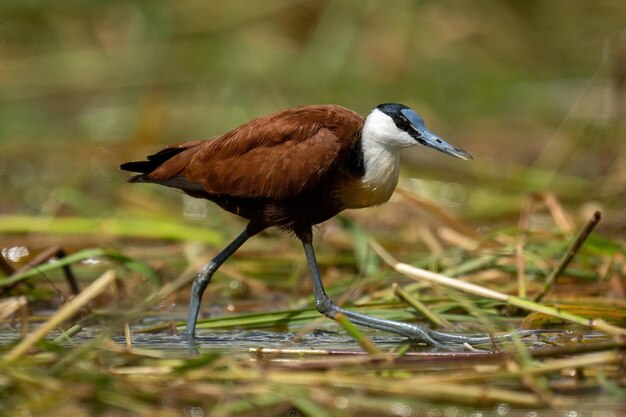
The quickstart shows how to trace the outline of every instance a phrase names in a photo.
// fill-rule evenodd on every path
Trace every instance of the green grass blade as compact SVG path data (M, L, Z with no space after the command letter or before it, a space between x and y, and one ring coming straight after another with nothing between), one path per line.
M15 283L32 277L41 275L63 267L69 265L91 258L97 258L101 257L108 258L125 267L130 270L143 275L148 281L154 285L160 284L160 279L154 270L146 264L128 257L118 252L107 249L101 249L86 249L67 256L54 262L47 263L20 273L15 274L7 278L0 279L0 286L11 285Z
M211 244L219 244L223 241L221 233L191 225L187 225L175 222L145 218L123 218L51 217L16 215L2 215L0 219L0 233L11 234L36 233L43 233L61 235L82 235L149 238L196 241Z

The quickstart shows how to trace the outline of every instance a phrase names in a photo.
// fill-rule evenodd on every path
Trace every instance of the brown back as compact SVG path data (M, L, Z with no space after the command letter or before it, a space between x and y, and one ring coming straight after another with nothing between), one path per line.
M293 197L318 185L323 178L338 169L346 159L351 148L357 140L364 122L360 115L344 107L333 105L318 105L295 108L253 120L211 141L182 143L174 146L189 148L165 161L148 175L148 181L186 184L197 189L201 188L209 194L249 198L283 199Z

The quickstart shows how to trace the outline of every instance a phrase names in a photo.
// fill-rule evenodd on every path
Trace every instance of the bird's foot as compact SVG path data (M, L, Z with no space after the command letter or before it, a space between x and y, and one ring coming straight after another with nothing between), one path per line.
M187 346L188 353L191 355L197 355L199 354L199 350L200 344L196 339L194 331L185 331L182 335Z
M407 335L413 341L426 343L434 347L448 350L453 347L466 344L471 345L509 341L523 338L545 332L546 331L541 329L531 330L518 330L513 332L500 335L465 335L435 331L426 327L414 325L413 334Z

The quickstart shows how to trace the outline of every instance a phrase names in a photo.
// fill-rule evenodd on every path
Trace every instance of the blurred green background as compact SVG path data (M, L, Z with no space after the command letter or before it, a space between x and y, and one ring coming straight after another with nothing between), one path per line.
M179 192L126 184L118 163L139 159L163 144L218 135L252 118L297 105L335 102L365 114L378 103L392 101L410 105L423 115L432 130L473 154L476 160L466 164L421 148L405 152L403 177L452 181L461 195L454 207L462 217L515 220L528 191L552 191L576 213L600 206L605 211L604 229L619 233L626 229L626 144L623 127L626 110L626 2L619 0L517 1L513 0L397 1L363 0L311 1L264 0L102 1L76 0L70 1L2 0L0 10L0 214L124 216L137 207L150 211L150 198L170 200L172 208L181 208Z

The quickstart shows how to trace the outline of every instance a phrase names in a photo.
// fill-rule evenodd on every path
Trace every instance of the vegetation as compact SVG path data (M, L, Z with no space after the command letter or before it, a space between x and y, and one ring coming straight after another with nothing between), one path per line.
M50 3L4 1L0 8L0 290L0 412L5 415L310 416L522 415L598 411L617 416L624 412L626 389L623 353L626 331L624 209L626 202L626 82L626 3L618 1L518 2L499 0L420 2L379 0L178 2L80 0ZM476 160L464 163L420 148L404 154L401 186L388 205L347 213L318 227L318 258L330 296L340 303L385 318L428 323L435 328L459 333L499 333L540 328L543 332L492 345L438 349L321 318L313 307L304 257L299 244L274 230L250 241L221 269L205 294L199 342L190 346L182 336L189 286L200 266L243 228L240 221L209 204L155 187L126 184L118 163L141 157L163 144L216 135L256 116L302 104L333 102L366 113L374 104L401 101L422 113L432 131L473 154Z

